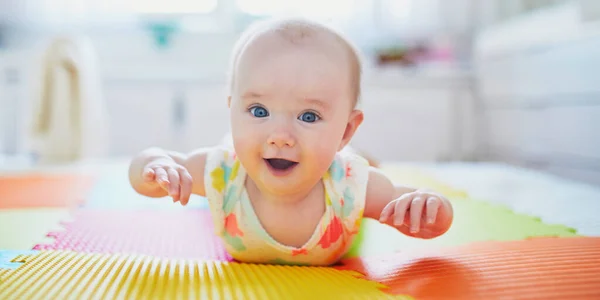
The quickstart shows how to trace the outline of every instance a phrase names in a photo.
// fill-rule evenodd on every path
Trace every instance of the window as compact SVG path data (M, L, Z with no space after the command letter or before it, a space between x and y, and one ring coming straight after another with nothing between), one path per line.
M354 12L355 4L356 0L291 0L287 1L275 0L236 0L236 4L239 10L250 15L258 15L267 16L265 15L287 14L291 13L307 17L320 18L343 18L350 17Z
M410 17L412 0L388 0L383 2L383 7L389 14L393 19L406 19Z
M179 13L202 14L211 12L216 9L219 0L134 0L130 2L131 7L130 11L134 13L175 13L175 14ZM119 1L118 3L124 3L124 1Z
M130 0L126 1L120 0L42 0L42 11L48 14L64 14L68 15L83 14L109 14L113 13L122 14L176 14L183 13L188 14L209 13L215 10L218 4L219 0Z
M159 15L155 20L162 21L162 15L177 15L166 18L170 22L179 22L182 27L197 31L205 31L207 27L212 31L228 31L237 23L243 24L257 17L289 14L321 20L352 28L365 33L371 25L376 24L383 30L406 31L409 26L421 26L435 18L436 4L439 0L273 0L29 0L38 1L40 5L35 8L36 14L32 21L53 24L96 24L100 26L118 23L122 26L136 26L140 19L147 21Z

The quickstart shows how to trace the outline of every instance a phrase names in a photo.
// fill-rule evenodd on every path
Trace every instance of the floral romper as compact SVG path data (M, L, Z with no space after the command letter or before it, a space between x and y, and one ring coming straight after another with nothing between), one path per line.
M333 162L323 178L325 193L324 199L326 203L325 212L310 239L301 247L283 245L272 238L262 226L254 210L245 188L246 173L233 151L223 148L217 148L208 154L205 172L205 188L215 228L215 233L223 239L226 249L234 259L245 262L304 265L329 265L339 260L349 249L360 227L364 209L369 166L367 161L358 155L343 151L337 153Z

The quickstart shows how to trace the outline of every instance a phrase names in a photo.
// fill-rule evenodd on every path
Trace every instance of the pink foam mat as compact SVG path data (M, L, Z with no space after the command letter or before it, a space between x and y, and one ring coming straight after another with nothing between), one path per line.
M175 259L195 259L232 261L231 257L226 251L222 242L213 232L213 226L209 210L180 210L176 211L160 210L138 210L80 209L73 214L74 221L62 223L66 230L57 232L51 232L46 235L55 239L52 244L38 244L32 249L37 250L66 250L93 253L131 253Z

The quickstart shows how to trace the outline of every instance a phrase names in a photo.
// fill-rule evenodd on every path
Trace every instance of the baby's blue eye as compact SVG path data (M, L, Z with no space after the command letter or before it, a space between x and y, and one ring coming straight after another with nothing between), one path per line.
M305 122L311 123L317 121L319 118L315 113L311 112L305 112L300 116L300 120L304 121Z
M267 110L265 108L258 106L254 107L253 106L250 110L250 113L254 116L258 118L262 118L267 116L269 115Z

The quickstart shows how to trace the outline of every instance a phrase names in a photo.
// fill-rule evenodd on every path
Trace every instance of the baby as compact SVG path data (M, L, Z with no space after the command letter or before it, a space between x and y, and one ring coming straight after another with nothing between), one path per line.
M336 263L349 249L364 217L373 218L396 228L404 234L418 238L429 239L445 234L453 221L453 210L449 201L442 196L431 192L394 185L387 177L354 152L344 150L363 121L363 113L356 107L360 92L361 67L357 53L349 42L333 30L312 21L297 19L265 21L245 32L235 48L231 66L231 85L228 99L233 147L220 146L198 150L186 155L154 148L145 150L132 160L129 171L130 182L138 193L151 197L171 196L174 201L186 206L192 193L208 199L216 232L224 241L226 248L233 258L241 262L307 265L330 265Z

